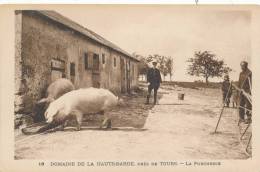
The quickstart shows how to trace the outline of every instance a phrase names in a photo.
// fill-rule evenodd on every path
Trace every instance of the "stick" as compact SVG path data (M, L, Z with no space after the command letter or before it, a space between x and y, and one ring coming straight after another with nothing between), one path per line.
M241 135L240 139L241 141L243 137L250 126L251 123L249 123L246 128L242 135Z
M215 129L214 133L216 133L220 120L222 116L225 105L223 105L219 118Z
M227 93L225 98L223 106L221 111L219 117L216 127L214 133L216 133L219 123L223 113L225 105L226 100L228 96L230 89L232 86L232 82L231 82Z
M247 152L248 147L252 137L252 132L249 139L249 140L247 144L246 151Z
M237 108L238 123L237 125L239 128L240 124L240 121L239 108ZM241 132L240 133L241 135Z
M235 84L232 84L233 87L244 95L252 105L252 100L251 95L247 93L242 89L238 88Z
M250 112L252 112L252 110L241 106L240 107L239 105L237 109L241 108Z

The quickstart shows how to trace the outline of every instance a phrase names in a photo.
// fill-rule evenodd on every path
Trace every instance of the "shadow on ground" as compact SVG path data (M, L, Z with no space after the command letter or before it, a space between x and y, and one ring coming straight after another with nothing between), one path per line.
M146 105L145 103L146 99L147 92L143 87L133 94L129 95L124 95L121 97L124 101L123 105L117 107L110 112L110 114L112 118L112 127L115 128L122 130L121 126L122 127L123 127L143 128L144 125L148 116L149 112L154 106L153 104ZM103 119L103 116L99 115L88 115L84 120L83 128L85 126L99 126ZM162 96L162 95L159 91L158 96L158 101ZM152 100L152 96L150 99Z

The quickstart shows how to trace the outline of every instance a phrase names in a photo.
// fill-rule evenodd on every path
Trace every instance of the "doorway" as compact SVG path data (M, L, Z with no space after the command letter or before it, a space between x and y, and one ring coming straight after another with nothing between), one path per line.
M70 65L70 78L72 83L74 84L75 82L75 63L71 62Z
M99 55L94 53L93 57L93 61L92 76L92 86L95 88L100 88L100 69L99 71L100 67L100 64Z
M124 59L121 57L120 58L120 64L121 78L121 93L125 93L126 91L126 68L125 65L126 67Z
M127 90L127 93L131 94L130 93L130 78L131 80L130 75L130 60L127 60L126 65L127 70L126 73L126 83L127 87L126 85Z

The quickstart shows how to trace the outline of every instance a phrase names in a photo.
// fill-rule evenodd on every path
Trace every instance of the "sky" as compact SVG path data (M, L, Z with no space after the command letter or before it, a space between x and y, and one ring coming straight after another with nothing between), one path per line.
M159 54L172 57L174 61L173 68L173 80L178 81L189 81L200 80L204 79L187 75L187 59L193 57L195 51L210 51L216 55L218 59L223 59L228 66L234 70L230 74L231 80L237 80L240 72L240 62L244 60L248 61L250 68L251 48L251 41L250 36L251 32L251 15L250 11L219 10L206 8L183 8L163 5L159 6L152 5L148 6L133 5L103 6L91 5L93 6L83 6L80 8L66 8L56 11L85 27L97 33L120 47L130 53L137 53L145 56L151 54ZM223 78L210 79L210 81L219 81Z

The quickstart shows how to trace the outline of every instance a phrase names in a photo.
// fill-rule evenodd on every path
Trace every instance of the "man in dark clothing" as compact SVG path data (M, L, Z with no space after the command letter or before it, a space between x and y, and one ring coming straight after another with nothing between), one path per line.
M238 87L246 93L240 92L239 98L240 100L239 106L240 105L239 110L240 120L238 121L242 122L245 122L245 114L247 115L247 119L246 123L251 123L251 115L252 105L251 103L245 95L246 94L251 95L252 74L252 73L248 68L248 63L244 61L242 61L240 65L242 70L242 71L240 74L238 83Z
M154 91L154 104L156 104L157 98L157 91L159 88L161 81L161 76L160 71L156 68L157 62L153 61L153 68L150 68L147 73L147 82L149 82L148 90L147 101L146 99L146 104L149 104L149 99L151 94L152 88Z
M222 84L223 101L224 106L230 107L229 106L230 102L230 98L232 94L232 90L230 80L229 82L229 77L230 76L226 75L224 76L224 80Z

